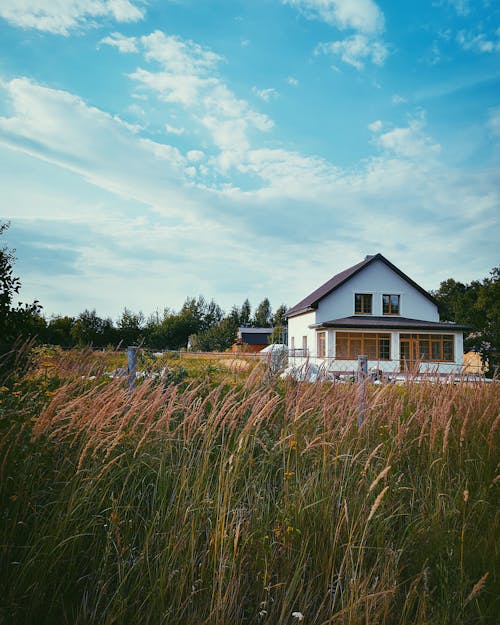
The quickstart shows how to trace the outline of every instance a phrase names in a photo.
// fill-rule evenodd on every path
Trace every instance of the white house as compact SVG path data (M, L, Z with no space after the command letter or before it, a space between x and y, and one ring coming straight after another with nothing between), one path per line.
M336 275L287 311L288 325L288 344L291 364L299 365L307 358L310 362L323 365L334 372L348 372L357 368L357 357L365 353L368 357L368 367L390 372L414 370L417 362L420 370L444 374L460 372L463 361L463 331L469 328L448 322L440 322L437 304L431 295L380 254L375 254Z

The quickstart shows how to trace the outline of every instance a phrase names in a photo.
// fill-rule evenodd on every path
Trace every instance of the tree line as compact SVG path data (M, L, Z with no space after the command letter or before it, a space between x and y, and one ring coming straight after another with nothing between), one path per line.
M137 313L125 308L118 319L114 321L109 317L100 317L95 310L86 310L77 316L53 316L47 320L39 311L34 311L29 318L24 318L18 329L23 334L37 337L39 342L66 347L80 347L90 345L99 348L140 344L151 348L176 350L189 347L197 351L225 351L235 342L238 326L271 327L285 325L286 306L282 305L273 314L268 297L264 299L253 312L249 300L245 300L241 306L233 306L227 315L214 300L207 301L203 296L187 298L179 311L174 311L166 307L162 313L157 312L146 317L141 311Z

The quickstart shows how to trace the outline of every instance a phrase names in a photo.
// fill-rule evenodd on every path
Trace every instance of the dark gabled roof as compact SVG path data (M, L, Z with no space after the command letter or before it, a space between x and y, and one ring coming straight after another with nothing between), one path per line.
M360 329L364 328L371 329L389 329L396 330L400 329L411 330L437 330L445 332L462 331L471 330L468 326L456 324L451 322L435 322L392 316L359 316L357 315L348 317L327 321L309 326L316 329L321 328L355 328Z
M363 269L376 260L380 260L433 303L437 303L429 293L410 278L384 257L381 253L375 255L366 256L364 260L357 264L337 274L309 295L287 311L286 316L290 317L308 312L317 308L319 301L331 293Z

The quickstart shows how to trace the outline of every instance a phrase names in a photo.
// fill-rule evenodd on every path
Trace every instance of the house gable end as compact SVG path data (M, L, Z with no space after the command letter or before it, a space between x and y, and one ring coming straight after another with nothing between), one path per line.
M398 268L385 258L381 253L372 256L368 256L361 262L337 274L294 306L287 311L287 317L297 316L316 309L321 301L362 271L371 264L377 261L381 261L390 269L432 303L437 306L437 304L433 297L424 289Z

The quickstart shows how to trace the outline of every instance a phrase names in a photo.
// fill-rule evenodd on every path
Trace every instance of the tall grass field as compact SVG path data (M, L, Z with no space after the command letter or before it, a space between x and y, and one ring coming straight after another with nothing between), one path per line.
M209 363L167 362L169 375L145 378L129 390L123 378L102 375L110 363L86 353L73 353L52 358L39 357L34 367L8 379L0 392L0 624L207 625L263 624L344 625L425 625L494 624L499 622L500 470L499 462L500 392L499 383L418 384L370 386L366 422L358 427L358 385L271 380L262 366L230 367Z

